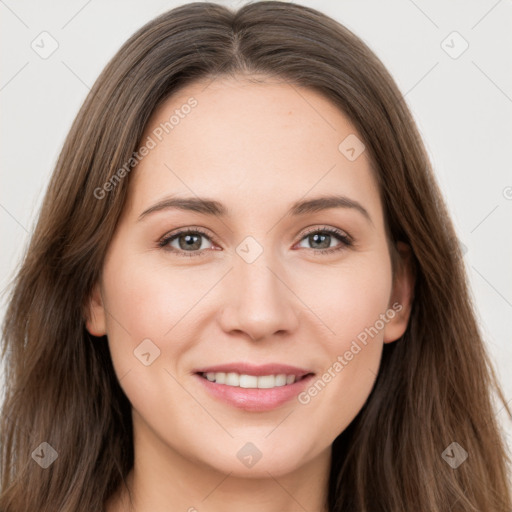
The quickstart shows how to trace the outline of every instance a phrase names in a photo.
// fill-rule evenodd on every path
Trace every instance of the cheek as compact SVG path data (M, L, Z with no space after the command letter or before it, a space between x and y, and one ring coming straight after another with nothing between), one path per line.
M385 312L387 308L392 286L391 279L391 270L385 258L368 257L363 258L354 265L341 267L337 269L321 270L314 276L301 280L303 284L297 283L304 300L318 316L331 333L327 338L328 350L331 355L349 349L352 340L362 333L364 338L365 329L374 325Z
M174 372L170 361L178 361L181 355L186 349L186 343L180 343L179 334L186 323L190 321L187 314L198 300L207 290L206 284L198 288L190 285L190 275L178 270L171 272L167 269L155 267L147 254L136 255L117 249L105 263L104 272L105 305L107 312L107 330L109 346L114 367L120 381L126 375L131 374L123 381L122 386L129 386L128 381L135 379L138 383L135 389L129 390L130 401L135 402L145 393L155 393L149 389L151 381L158 388L169 385L165 378L170 378L164 369Z
M109 324L109 333L112 338L120 337L126 339L128 333L133 343L146 338L154 339L158 343L173 336L169 333L177 323L182 321L210 286L208 277L201 278L200 271L191 273L190 269L182 268L175 268L171 270L165 266L152 264L150 256L142 254L124 258L112 257L118 263L105 265L105 287L108 291L107 307L112 313ZM184 321L190 321L189 317Z
M390 319L386 314L391 288L391 270L376 261L371 264L344 270L331 276L323 290L322 299L310 297L310 304L314 304L313 309L329 329L330 333L322 338L322 344L320 348L324 354L325 365L321 374L317 375L311 384L299 398L299 403L310 409L311 415L317 418L325 418L324 428L327 438L332 438L339 434L353 419L359 412L369 395L378 372L383 344L383 328L386 324L381 318Z
M190 329L200 309L196 305L212 285L212 280L186 269L170 268L161 264L155 265L147 254L120 256L124 252L118 249L117 254L114 250L104 266L104 287L108 292L106 297L108 342L115 371L122 387L133 407L143 418L155 420L155 411L159 411L160 420L168 433L175 434L188 430L173 418L172 412L187 404L187 418L204 422L204 411L197 407L175 378L181 378L177 366L183 355L190 349L191 341L195 338Z

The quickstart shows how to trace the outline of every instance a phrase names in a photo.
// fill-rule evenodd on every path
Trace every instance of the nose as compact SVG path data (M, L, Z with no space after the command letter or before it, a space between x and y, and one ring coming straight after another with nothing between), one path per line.
M300 303L287 281L284 269L264 251L255 262L249 263L238 257L234 259L234 267L225 280L224 287L225 298L222 302L223 307L220 313L220 324L225 333L245 333L253 342L280 334L291 333L296 329L298 322Z

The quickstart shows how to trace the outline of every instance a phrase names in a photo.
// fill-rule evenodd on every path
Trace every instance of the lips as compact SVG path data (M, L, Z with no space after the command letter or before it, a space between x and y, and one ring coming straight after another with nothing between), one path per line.
M270 410L278 407L289 401L298 395L312 378L315 373L303 368L275 363L262 365L254 365L246 363L231 363L198 368L194 372L204 389L216 399L238 408L253 412L261 412Z

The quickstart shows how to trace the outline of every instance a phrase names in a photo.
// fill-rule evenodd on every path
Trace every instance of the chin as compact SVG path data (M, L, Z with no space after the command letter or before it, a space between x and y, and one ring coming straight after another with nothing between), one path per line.
M229 446L221 446L215 451L208 454L208 458L204 459L205 452L198 454L205 464L220 472L244 478L268 478L270 474L275 477L291 473L307 463L312 456L306 452L304 445L287 443L282 439L277 439L274 443L261 437L252 441L248 438L231 440Z

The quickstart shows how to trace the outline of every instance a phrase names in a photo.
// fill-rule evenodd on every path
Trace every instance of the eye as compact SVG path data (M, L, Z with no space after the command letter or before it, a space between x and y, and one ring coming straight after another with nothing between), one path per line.
M322 254L326 254L339 251L351 246L353 242L347 234L340 230L328 227L326 227L319 229L317 228L309 231L304 235L300 242L304 240L312 245L311 249ZM340 243L332 248L331 244L334 241L338 240Z
M187 228L165 236L158 242L158 246L179 256L184 256L188 257L204 255L208 247L203 243L205 239L212 242L212 238L204 231L198 228ZM342 250L352 245L352 241L351 237L342 231L335 228L326 227L309 230L302 238L301 242L304 240L312 245L310 249L324 255L330 253ZM331 243L337 240L339 243L333 247Z
M211 243L211 239L207 233L197 228L192 229L188 228L163 237L164 238L157 244L161 247L175 253L180 256L187 256L185 257L198 256L204 254L203 250L209 249L203 243L204 239L208 239Z

